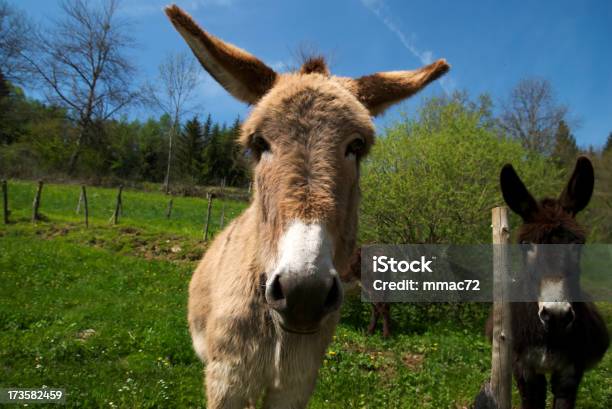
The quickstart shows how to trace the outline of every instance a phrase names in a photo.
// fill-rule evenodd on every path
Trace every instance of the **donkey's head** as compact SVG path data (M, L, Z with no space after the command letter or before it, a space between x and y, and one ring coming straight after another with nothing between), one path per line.
M586 235L575 219L576 214L587 206L592 195L594 184L594 172L590 159L581 156L577 161L574 171L567 185L558 199L547 198L537 202L529 192L511 165L505 165L501 173L501 186L504 200L512 210L521 216L524 222L519 231L519 242L523 245L525 269L531 280L539 283L538 312L540 320L546 329L566 329L571 325L575 317L574 310L570 301L576 297L580 287L579 282L581 245L585 243ZM545 246L550 244L562 246Z
M255 195L251 211L256 212L260 248L256 268L264 272L266 300L285 329L294 332L314 332L329 313L338 309L342 300L342 291L337 272L346 269L355 244L359 191L358 185L360 160L366 155L374 140L374 127L370 117L383 112L387 107L413 94L448 71L449 67L443 59L418 70L379 73L355 79L331 76L322 57L307 60L298 72L278 73L250 54L207 33L177 6L169 6L166 12L174 26L186 41L204 68L234 97L253 106L252 112L241 128L241 142L251 153L254 160Z

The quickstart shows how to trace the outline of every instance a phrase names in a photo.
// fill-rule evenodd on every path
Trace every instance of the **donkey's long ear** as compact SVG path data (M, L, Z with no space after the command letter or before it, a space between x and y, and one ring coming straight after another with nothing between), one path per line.
M538 206L536 201L527 189L516 172L511 164L506 164L502 169L500 176L500 184L504 200L513 211L518 214L527 222L531 221L533 216L537 210Z
M379 115L392 105L404 99L413 95L422 89L428 84L444 75L451 67L443 58L429 65L413 71L401 71L381 72L366 76L354 79L348 79L347 86L367 108L372 116Z
M232 45L221 40L201 29L191 17L176 5L167 6L165 11L171 22L187 43L199 61L212 77L237 99L252 104L256 103L273 85L277 76L275 72L254 56Z
M591 198L594 187L594 170L591 162L587 157L581 156L577 160L573 173L567 185L561 194L559 200L564 209L573 215L575 215L587 206Z

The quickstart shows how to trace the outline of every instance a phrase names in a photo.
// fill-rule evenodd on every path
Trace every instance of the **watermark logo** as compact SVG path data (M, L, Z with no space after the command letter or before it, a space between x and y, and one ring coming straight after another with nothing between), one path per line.
M398 273L407 273L405 272L421 273L425 272L434 273L430 266L435 257L429 259L425 256L421 256L419 260L397 260L393 257L381 256L372 256L372 271L375 273L383 273L387 272Z
M372 245L363 247L361 253L362 300L370 302L487 302L494 301L493 264L494 254L503 254L500 245L442 245L422 244L418 245ZM504 299L510 302L560 302L558 294L562 294L562 301L570 302L599 301L612 301L612 276L609 272L612 261L612 245L602 244L580 245L543 245L504 245L503 251L506 267L504 275L496 285L503 283L508 292L504 294ZM543 291L551 280L556 283L557 292Z

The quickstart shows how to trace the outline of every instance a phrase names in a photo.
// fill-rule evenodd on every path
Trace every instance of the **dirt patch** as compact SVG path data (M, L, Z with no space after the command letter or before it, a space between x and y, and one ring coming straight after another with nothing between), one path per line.
M122 233L127 234L138 234L140 233L139 230L133 227L122 227L118 230Z
M40 236L44 239L52 239L56 237L62 237L68 235L72 229L70 226L64 225L50 225L43 229L36 230L36 234Z
M136 256L151 260L181 261L190 262L198 260L202 257L206 248L204 244L197 241L171 235L167 236L157 235L145 237L139 235L139 232L135 232L129 239L124 239L130 250Z
M206 249L206 245L200 241L171 234L152 234L130 226L123 226L116 229L114 234L108 234L110 227L91 227L87 229L80 225L65 224L60 225L46 224L38 226L34 233L41 238L51 240L56 238L69 236L68 240L76 244L81 244L112 251L122 254L144 258L148 260L159 260L177 262L193 262L201 259Z
M420 371L422 368L425 356L422 354L404 353L401 358L404 365L409 369L413 371Z

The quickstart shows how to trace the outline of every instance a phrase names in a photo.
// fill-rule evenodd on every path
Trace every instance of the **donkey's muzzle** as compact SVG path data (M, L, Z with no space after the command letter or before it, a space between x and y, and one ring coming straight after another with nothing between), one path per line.
M571 326L575 319L575 312L569 303L548 303L549 305L541 307L538 314L540 320L547 331L552 332L563 332Z
M320 324L324 317L330 313L338 310L342 302L342 288L339 278L335 275L330 275L323 277L316 275L304 276L283 273L275 275L266 287L265 297L270 307L280 314L282 327L289 332L300 333L313 333L318 331Z

